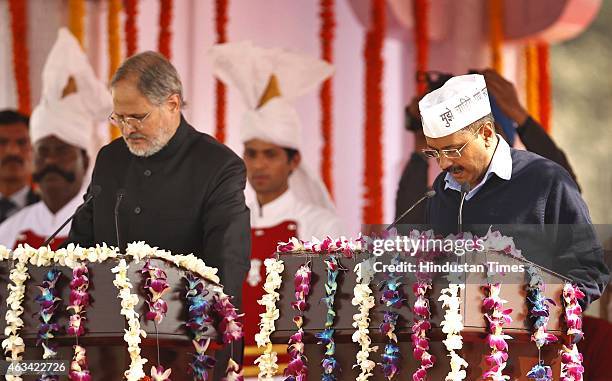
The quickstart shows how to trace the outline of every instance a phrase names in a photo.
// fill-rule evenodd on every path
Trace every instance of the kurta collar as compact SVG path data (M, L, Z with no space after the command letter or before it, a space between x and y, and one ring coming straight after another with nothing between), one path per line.
M189 132L191 128L184 118L182 114L181 115L180 124L172 138L169 141L160 151L151 156L147 157L139 157L139 159L146 161L154 161L163 160L173 156L180 148L187 139Z
M257 203L258 212L257 215L264 218L269 216L273 216L285 214L288 207L295 204L296 199L293 193L289 188L288 190L274 200L262 206Z

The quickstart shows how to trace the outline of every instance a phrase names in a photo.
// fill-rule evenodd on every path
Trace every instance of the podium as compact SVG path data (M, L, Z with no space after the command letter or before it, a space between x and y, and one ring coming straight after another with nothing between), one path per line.
M326 269L321 255L290 254L276 253L284 263L283 282L279 290L281 297L277 305L281 314L275 325L277 330L271 336L273 344L286 344L290 336L297 331L292 320L296 313L289 304L295 299L292 279L298 267L310 260L312 264L312 290L307 300L309 308L304 314L304 332L305 354L308 360L308 380L320 380L324 347L316 344L315 334L323 330L327 308L320 300L325 296ZM501 297L509 302L503 308L512 308L512 323L504 326L504 332L514 338L508 341L508 363L504 373L511 376L511 380L528 380L526 374L538 361L538 349L530 340L531 331L529 323L525 288L527 272L510 276L498 274L493 278L501 283ZM487 273L467 273L464 290L461 295L464 329L462 333L464 344L462 350L456 352L469 363L466 380L480 380L487 367L484 358L491 352L487 342L488 327L482 308L482 302L485 295L481 286L487 284ZM335 332L336 352L335 356L340 366L339 380L354 380L359 374L359 368L354 368L356 354L359 349L358 344L351 341L353 316L359 311L351 304L356 278L353 267L368 258L369 254L359 253L352 259L338 257L340 264L347 269L338 275L338 288L334 306L337 313L334 326ZM446 348L442 342L446 337L439 326L444 317L443 303L437 301L441 289L446 288L449 282L441 277L434 277L428 296L430 305L432 329L427 333L430 339L430 353L436 356L436 364L428 370L428 380L443 380L450 369ZM394 379L399 380L412 379L412 374L418 367L418 363L413 357L410 333L413 322L412 306L416 297L412 293L412 285L416 279L413 273L403 273L402 278L403 290L408 302L400 309L394 309L400 316L396 329L401 355L401 371ZM563 334L561 296L564 282L558 276L542 268L541 275L544 280L546 297L553 299L556 305L550 307L550 318L547 330L559 337ZM378 351L370 354L370 359L378 363L387 339L380 334L379 329L386 306L380 304L380 290L378 285L386 276L379 272L370 284L377 305L370 311L370 335L373 346L379 346ZM556 379L560 373L559 343L546 345L542 349L542 361L551 366ZM488 252L485 260L505 265L526 265L522 260L495 252ZM466 264L476 264L484 262L482 257L466 256ZM378 365L371 380L386 380Z
M89 271L91 306L87 308L85 325L86 333L78 338L78 344L86 348L89 367L93 380L122 380L124 371L128 369L130 360L123 337L127 325L124 316L120 315L120 301L117 297L119 291L113 286L114 274L110 271L118 263L110 260L103 263L88 264ZM184 271L161 260L151 259L152 264L165 270L170 290L163 296L168 305L168 312L156 331L153 322L143 320L146 304L142 289L142 277L139 271L145 263L130 266L128 275L133 285L132 293L139 294L139 302L135 309L141 316L140 325L148 334L141 344L141 356L149 361L144 365L145 373L149 374L152 366L157 365L157 336L159 341L161 363L166 369L172 368L171 380L175 381L194 380L187 372L193 351L193 346L184 326L187 316L184 297L186 284L182 277ZM34 298L41 293L37 287L50 267L29 266L30 279L26 283L26 295L23 304L25 311L22 316L24 326L20 333L26 344L24 360L42 360L42 348L35 346L39 324L38 315L39 307ZM73 355L72 347L75 343L75 337L65 335L69 317L66 311L70 292L69 284L73 274L70 268L58 266L62 274L57 286L62 302L56 313L56 320L63 329L53 341L59 344L57 360L71 360ZM6 325L5 320L8 276L11 266L10 261L0 262L0 329L2 334ZM208 324L207 334L212 340L208 352L214 352L213 342L219 338L213 324ZM207 289L211 289L220 285L203 279ZM37 376L23 376L23 380L35 380ZM212 299L214 292L210 292L205 298ZM209 373L212 380L212 369ZM59 379L67 379L65 375Z

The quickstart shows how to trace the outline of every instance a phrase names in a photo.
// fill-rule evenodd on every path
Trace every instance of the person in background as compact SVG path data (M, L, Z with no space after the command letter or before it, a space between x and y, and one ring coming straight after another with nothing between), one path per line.
M0 111L0 223L23 208L38 201L39 197L30 186L32 167L32 148L29 133L29 117L14 110L7 109Z
M34 110L30 122L30 137L34 147L34 168L33 179L40 188L41 201L24 208L0 225L0 243L9 248L14 248L21 244L27 244L35 248L40 247L75 211L82 202L89 159L87 152L92 143L95 124L104 120L112 108L111 98L105 84L97 79L84 53L75 37L63 27L58 33L58 37L48 56L43 71L43 87L41 100ZM57 249L67 237L70 229L69 223L49 244L53 250Z
M290 104L291 100L313 89L333 73L332 66L320 60L279 49L264 49L247 42L240 42L219 45L212 48L213 70L219 79L240 91L247 108L242 120L240 138L244 145L243 157L247 170L248 182L255 192L255 199L250 202L252 251L251 256L251 268L243 287L243 293L248 296L244 302L245 319L245 376L256 376L258 369L253 362L263 350L255 345L254 335L258 332L259 314L266 312L257 302L263 295L263 284L266 276L263 262L273 256L278 242L285 242L294 237L309 241L314 237L322 240L327 236L339 238L343 230L327 190L320 179L303 164L300 150L303 146L301 136L301 123L294 107ZM282 369L287 363L288 358L281 349L280 364Z

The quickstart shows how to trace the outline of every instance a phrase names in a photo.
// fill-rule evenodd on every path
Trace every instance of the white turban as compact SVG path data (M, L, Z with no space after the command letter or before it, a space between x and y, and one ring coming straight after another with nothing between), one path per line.
M333 66L324 61L277 48L266 49L255 46L249 41L215 45L211 50L211 54L214 74L224 83L237 89L240 93L247 108L242 120L240 131L241 142L246 142L253 139L259 139L285 148L300 149L302 144L301 133L301 123L297 113L290 101L314 89L322 82L333 74ZM334 209L330 195L318 175L301 163L289 178L289 186L296 195L307 202L330 209ZM272 76L276 80L280 94L271 98L261 105L262 97L271 81Z
M470 74L452 77L440 88L431 92L423 97L419 103L419 108L421 115L424 135L431 138L437 138L447 136L460 130L472 123L491 113L490 105L484 76L477 74Z
M86 56L75 37L65 28L61 28L58 33L58 37L48 56L43 69L42 78L42 91L41 100L34 110L30 119L30 135L33 143L50 135L54 135L69 144L88 150L93 146L94 132L95 123L103 121L112 111L112 98L105 84L98 80ZM76 85L76 91L62 97L63 92L72 77Z

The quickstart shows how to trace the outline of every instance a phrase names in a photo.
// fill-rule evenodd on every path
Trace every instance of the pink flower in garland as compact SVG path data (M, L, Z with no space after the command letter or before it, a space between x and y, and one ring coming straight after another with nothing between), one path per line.
M429 306L429 302L426 296L428 290L431 289L431 284L427 281L417 281L413 286L413 292L416 298L413 308L414 317L414 323L412 327L412 335L413 355L416 360L420 362L420 366L412 375L413 381L423 381L427 379L427 370L435 364L436 358L428 352L430 347L427 333L431 328L431 324L429 320L431 315Z
M304 344L303 342L304 332L302 327L304 322L303 313L308 307L306 300L311 290L311 273L310 262L301 266L297 270L294 283L296 300L290 304L298 313L293 320L298 329L296 333L292 335L288 343L289 346L287 351L291 358L290 362L284 372L285 380L305 381L307 376L307 369L306 358L304 355Z
M69 377L71 381L91 381L91 376L88 367L86 353L85 348L75 344L74 349L74 356L72 361L70 367Z
M219 320L219 329L223 336L223 343L228 344L240 339L244 336L243 329L243 324L240 320L244 314L239 314L235 306L231 302L231 298L224 294L220 295L216 294L213 299L212 311L215 313Z
M163 296L170 288L167 282L167 276L164 270L156 266L152 266L150 260L147 260L141 271L145 280L143 288L144 288L148 310L145 316L146 320L154 321L156 324L160 324L167 313L168 307L166 302L162 298Z
M585 297L584 293L575 285L565 283L563 290L563 304L565 312L565 319L569 344L563 345L560 352L561 358L561 381L581 381L583 378L584 367L582 366L583 356L579 352L576 344L583 338L582 325L582 309L578 302Z
M508 347L507 340L512 339L512 337L503 333L503 328L505 324L509 324L512 320L510 316L512 309L504 309L504 304L508 302L500 297L501 290L501 286L498 282L497 284L487 284L484 288L487 293L487 297L483 301L483 306L486 311L485 316L488 322L490 333L487 338L487 342L491 350L491 354L485 358L489 368L483 375L483 379L490 379L497 381L508 380L509 376L502 374L506 366L508 357L507 353Z
M170 375L172 370L170 369L165 370L163 366L158 366L156 367L152 367L151 372L151 377L153 381L170 381Z

